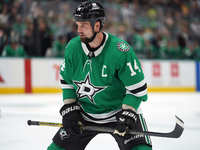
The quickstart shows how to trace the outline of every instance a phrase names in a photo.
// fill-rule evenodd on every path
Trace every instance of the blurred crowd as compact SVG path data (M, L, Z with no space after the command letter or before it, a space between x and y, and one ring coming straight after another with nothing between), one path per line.
M106 19L104 27L104 31L115 35L122 39L126 40L133 48L138 58L151 59L187 59L200 60L200 0L98 0L104 6L106 13ZM81 0L0 0L0 56L19 57L64 57L64 49L67 44L73 37L77 36L77 26L74 24L73 15L74 10Z

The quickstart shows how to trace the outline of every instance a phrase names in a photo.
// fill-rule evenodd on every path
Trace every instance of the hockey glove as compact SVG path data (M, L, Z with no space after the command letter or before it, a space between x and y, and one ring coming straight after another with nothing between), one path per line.
M60 113L63 118L62 119L63 127L67 133L72 134L70 135L75 135L82 134L82 129L81 131L80 126L83 121L83 119L80 113L80 106L76 103L70 103L72 104L68 104L62 105L64 106L60 109Z
M135 125L138 119L138 114L136 114L136 112L129 109L123 109L117 114L116 119L117 117L117 126L113 134L116 134L126 139L131 137L127 134L126 133L127 128L130 129L134 129L135 127Z

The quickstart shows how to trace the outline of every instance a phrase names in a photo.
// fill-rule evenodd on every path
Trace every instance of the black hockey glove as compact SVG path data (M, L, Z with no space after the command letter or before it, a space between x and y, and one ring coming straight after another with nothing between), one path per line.
M82 130L80 128L80 123L84 122L83 121L83 119L80 113L80 106L76 103L70 103L72 104L68 104L62 105L64 106L60 109L60 113L63 118L62 119L63 127L67 133L72 134L70 135L75 135L82 134Z
M117 126L115 132L114 130L114 134L116 134L126 139L130 138L130 135L126 134L126 130L127 128L130 129L135 129L135 125L138 119L138 114L136 114L136 112L129 109L123 109L117 114L116 119L117 117Z

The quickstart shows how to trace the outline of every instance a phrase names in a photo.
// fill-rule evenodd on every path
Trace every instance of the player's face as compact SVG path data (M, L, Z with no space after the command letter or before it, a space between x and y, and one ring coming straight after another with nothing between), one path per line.
M87 22L79 22L77 21L76 23L78 27L78 30L77 30L80 36L81 41L84 43L89 43L87 42L91 41L92 37L94 33L93 32L92 27L90 23L91 22L85 21Z

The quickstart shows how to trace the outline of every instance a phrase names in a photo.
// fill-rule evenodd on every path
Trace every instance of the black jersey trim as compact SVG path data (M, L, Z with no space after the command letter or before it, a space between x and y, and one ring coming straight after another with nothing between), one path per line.
M86 45L88 49L88 50L93 52L97 50L104 44L106 37L105 33L101 32L103 33L103 39L99 46L95 48L91 48L89 44L90 43L86 43Z
M62 84L66 84L68 83L64 80L60 79L60 83Z
M132 90L130 90L131 93L136 94L143 91L147 89L147 84L145 83L142 87Z

